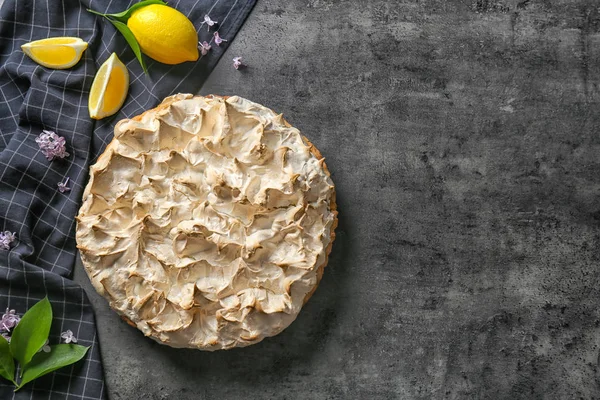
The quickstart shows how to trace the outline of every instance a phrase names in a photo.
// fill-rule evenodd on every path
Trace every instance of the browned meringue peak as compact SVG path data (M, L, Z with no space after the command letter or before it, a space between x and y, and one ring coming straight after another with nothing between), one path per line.
M267 108L239 97L204 97L180 94L166 99L158 108L145 113L139 118L120 121L115 128L115 137L90 171L90 178L78 217L77 240L86 269L94 286L110 303L111 307L134 323L144 334L171 346L214 350L249 345L280 332L295 319L305 300L318 283L318 271L325 265L336 220L333 183L322 162L305 142L297 129L288 126L282 117Z

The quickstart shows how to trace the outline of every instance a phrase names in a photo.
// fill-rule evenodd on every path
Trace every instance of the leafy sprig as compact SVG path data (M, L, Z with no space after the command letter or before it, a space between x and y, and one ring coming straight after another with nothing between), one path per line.
M62 344L50 346L50 352L40 352L48 340L53 315L51 305L46 297L28 310L14 329L9 342L4 337L0 335L0 376L10 381L16 386L15 392L31 381L65 366L70 365L82 359L88 351L89 347L72 344ZM17 370L15 360L21 366L20 375L17 380L15 372Z
M4 337L0 335L0 376L12 382L16 387L17 384L14 378L15 376L15 364L12 356L10 352L9 343Z
M109 14L104 14L91 9L87 9L88 12L104 17L113 24L118 31L122 34L131 48L145 73L147 73L147 69L143 58L141 49L134 35L127 25L127 22L133 12L139 8L154 4L166 5L167 3L162 0L143 0L143 1L136 3L126 10L119 13Z

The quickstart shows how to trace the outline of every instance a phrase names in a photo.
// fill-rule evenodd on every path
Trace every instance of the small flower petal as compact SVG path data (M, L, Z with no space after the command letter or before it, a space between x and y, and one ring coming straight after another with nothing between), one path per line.
M214 37L215 44L218 46L220 46L222 42L227 42L227 40L220 37L220 36L218 32L219 31L215 31L213 35Z
M39 352L38 353L43 351L43 352L47 353L51 351L51 347L49 345L49 340L47 339L45 343L41 349L37 351Z
M69 181L69 177L68 176L64 182L60 182L57 184L59 192L63 193L67 192L71 190L67 185Z
M205 15L204 20L208 27L209 32L210 31L210 27L215 26L213 25L217 24L217 21L212 20L209 15Z
M8 231L3 231L5 232L0 232L0 249L9 250L11 245L16 239L16 233L15 233Z
M206 55L211 48L211 46L208 42L204 41L205 42L199 43L200 47L201 54L204 56L205 55Z
M242 57L236 57L234 58L233 59L233 67L237 70L241 69L240 68L245 66L242 61Z
M66 332L61 333L61 338L64 339L65 343L69 344L70 343L77 343L77 338L76 338L71 330L64 331Z
M38 144L42 152L47 159L47 160L51 161L55 158L64 158L70 155L66 150L66 143L65 138L58 135L52 131L44 130L35 140Z
M0 330L9 331L15 327L19 322L20 321L20 317L16 314L14 309L10 311L7 307L5 314L3 314L1 319L0 322Z

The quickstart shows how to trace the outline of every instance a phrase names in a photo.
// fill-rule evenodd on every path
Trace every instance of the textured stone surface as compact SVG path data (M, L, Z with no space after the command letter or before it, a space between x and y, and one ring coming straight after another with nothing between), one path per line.
M340 225L332 258L321 285L295 323L282 334L248 348L212 353L172 349L156 344L122 322L93 291L78 267L77 279L85 285L96 307L108 386L112 399L285 399L401 398L406 399L559 399L600 397L600 378L597 371L600 340L599 232L600 220L600 11L596 0L421 0L387 1L261 0L201 93L238 94L282 112L325 154L339 193ZM239 73L232 68L230 59L241 54L250 67Z

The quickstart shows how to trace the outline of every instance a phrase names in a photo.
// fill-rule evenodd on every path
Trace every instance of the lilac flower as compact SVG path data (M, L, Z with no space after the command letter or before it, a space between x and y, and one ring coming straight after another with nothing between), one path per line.
M215 26L213 25L217 24L217 21L213 21L208 15L205 15L204 20L208 27L209 32L210 31L210 27Z
M61 333L61 338L64 339L65 343L69 344L70 343L77 343L77 338L74 336L72 331L71 330L67 330L66 332Z
M42 351L46 353L49 353L51 351L51 347L49 345L49 340L47 339L45 343L41 349L37 351L39 352L38 353Z
M14 309L10 311L7 307L5 314L3 314L1 319L0 322L0 330L9 331L15 327L19 322L20 321L20 317L16 314Z
M215 31L213 35L214 37L215 44L218 46L220 46L222 42L227 42L227 40L220 37L220 36L218 32L219 31Z
M16 233L12 233L9 231L3 231L5 232L0 232L0 249L9 250L11 245L16 239Z
M1 336L5 339L10 343L11 338L8 334L2 333L0 335Z
M234 58L233 59L233 67L237 70L238 70L242 67L246 65L242 63L242 57L236 57Z
M66 152L65 143L65 138L58 135L54 132L46 130L43 131L35 140L38 144L42 152L46 157L50 161L54 159L55 157L60 158L68 157L70 153Z
M199 43L201 53L203 56L206 55L211 48L211 46L208 42L204 41L205 42Z
M67 185L69 181L69 177L68 176L64 182L60 182L57 184L58 188L58 190L62 193L64 193L71 190Z

